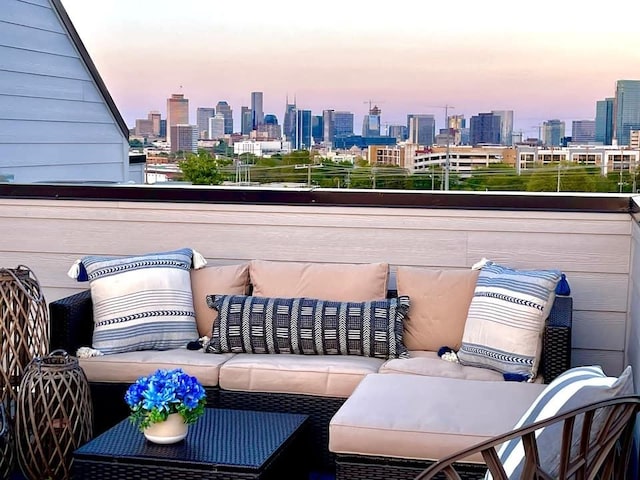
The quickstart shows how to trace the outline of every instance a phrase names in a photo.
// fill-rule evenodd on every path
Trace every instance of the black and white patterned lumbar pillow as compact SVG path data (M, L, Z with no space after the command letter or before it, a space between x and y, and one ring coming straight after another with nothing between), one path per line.
M408 358L408 352L402 341L404 319L409 308L409 297L403 296L396 298L363 302L347 302L331 301L308 298L277 298L237 295L208 295L207 305L219 312L213 328L213 336L208 349L209 353L280 353L330 355L356 355L380 358Z

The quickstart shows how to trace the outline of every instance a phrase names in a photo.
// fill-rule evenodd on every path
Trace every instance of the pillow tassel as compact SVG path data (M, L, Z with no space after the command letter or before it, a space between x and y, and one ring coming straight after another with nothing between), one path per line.
M488 263L490 263L488 259L484 257L481 260L472 265L472 270L479 270L483 267Z
M561 278L558 283L556 287L556 295L567 296L571 294L570 286L568 282L564 273L562 273Z
M81 259L76 260L67 273L69 277L78 281L88 281L88 275L84 266Z
M192 250L192 258L193 268L195 269L199 269L204 267L207 263L206 259L198 252L196 250Z

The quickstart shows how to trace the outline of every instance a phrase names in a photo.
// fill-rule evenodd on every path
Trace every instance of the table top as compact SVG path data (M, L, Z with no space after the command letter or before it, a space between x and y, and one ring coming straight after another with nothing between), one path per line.
M157 464L183 462L194 466L199 464L203 466L232 467L259 469L301 428L309 416L296 414L207 408L204 415L194 424L189 426L187 437L183 441L169 445L158 445L147 440L139 429L127 418L75 451L74 458L104 460L106 456L116 462L149 463Z

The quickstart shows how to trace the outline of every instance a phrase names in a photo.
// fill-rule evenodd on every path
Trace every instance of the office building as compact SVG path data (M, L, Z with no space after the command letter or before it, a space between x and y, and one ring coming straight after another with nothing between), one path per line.
M541 139L544 146L551 147L557 147L561 146L565 135L565 122L557 119L554 119L543 122L541 133L542 138Z
M614 137L617 141L618 146L628 146L630 143L630 131L640 129L640 80L618 80L616 83L616 88L614 106Z
M151 111L148 115L148 119L151 120L152 124L152 130L153 136L159 137L160 136L160 131L161 127L160 124L161 120L161 116L160 112L156 111Z
M431 114L409 114L407 117L407 122L408 142L424 146L430 146L434 144L436 131L435 117Z
M327 110L323 110L322 118L323 124L323 143L328 147L332 147L335 134L335 112L332 108Z
M215 108L211 107L197 107L197 119L198 135L199 139L209 139L209 119L215 117Z
M500 139L499 144L507 146L512 146L513 124L513 110L492 110L491 113L500 117Z
M352 112L342 111L335 111L333 115L334 121L334 132L333 141L339 137L343 137L353 135L354 131L354 115Z
M179 124L184 125L189 124L189 101L185 98L183 94L172 94L170 98L167 99L167 140L170 145L172 142L172 137L173 127Z
M314 145L318 145L322 143L324 138L323 131L323 115L313 115L312 118L312 136Z
M209 118L208 127L208 139L214 140L218 140L225 137L225 120L223 114L218 113L213 118Z
M136 119L136 123L134 132L135 136L149 138L147 137L153 136L153 121L148 119Z
M229 135L233 133L233 112L231 108L226 101L219 101L216 106L215 109L216 112L222 114L225 120L224 133Z
M312 115L310 110L302 110L296 109L296 130L293 145L296 150L310 149L312 145Z
M374 106L374 107L370 109L368 114L364 116L363 120L362 133L362 137L369 137L380 136L381 124L381 111L378 106Z
M604 145L611 145L613 139L614 117L614 98L610 97L596 102L595 136L595 142L601 143Z
M287 97L284 116L283 124L282 128L283 134L286 140L291 142L292 147L295 147L294 136L295 138L296 124L296 113L297 109L295 99L294 97L294 103L290 104Z
M160 122L160 126L159 137L167 139L167 120L165 119L161 119Z
M264 138L269 141L281 140L282 134L281 126L278 123L276 115L272 114L266 114L264 117L264 123L258 126L256 133L263 134L258 136Z
M481 113L470 118L470 137L469 141L472 146L483 145L500 145L501 127L502 126L501 117L492 113Z
M170 146L172 152L186 152L197 153L198 129L197 125L183 124L179 124L170 127L170 135L172 139Z
M241 106L241 134L248 136L252 130L252 112L250 108L246 106Z
M574 120L572 123L572 129L571 142L575 144L587 144L595 142L595 136L596 124L595 120Z
M407 137L407 130L406 126L402 125L387 125L387 136L395 138L397 142L403 142Z
M252 123L252 129L257 130L258 126L264 123L263 98L263 92L251 92L251 101Z

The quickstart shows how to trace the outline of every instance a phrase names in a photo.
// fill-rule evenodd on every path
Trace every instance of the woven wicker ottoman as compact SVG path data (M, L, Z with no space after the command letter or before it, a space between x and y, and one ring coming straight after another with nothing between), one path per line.
M228 480L235 479L305 479L309 476L304 460L308 446L307 415L220 409L206 409L205 415L190 427L186 439L173 445L159 445L149 442L127 418L75 451L73 455L72 479L120 479L147 478L173 480L188 479Z
M510 430L545 387L541 384L473 380L398 374L371 374L364 379L331 420L329 430L329 450L336 454L337 480L362 478L379 479L410 480L435 460ZM482 478L485 468L479 455L465 463L466 478Z

